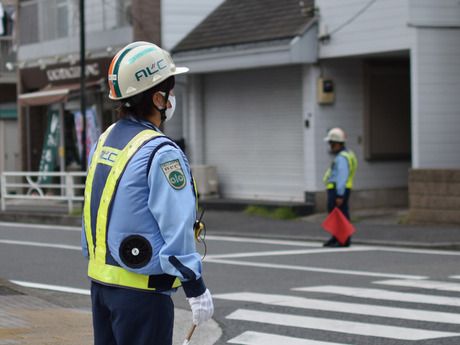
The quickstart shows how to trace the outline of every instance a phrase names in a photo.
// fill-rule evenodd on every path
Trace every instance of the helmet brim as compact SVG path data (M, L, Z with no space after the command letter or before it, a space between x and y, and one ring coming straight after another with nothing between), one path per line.
M187 67L176 67L174 72L173 75L177 75L182 74L189 72L189 68Z

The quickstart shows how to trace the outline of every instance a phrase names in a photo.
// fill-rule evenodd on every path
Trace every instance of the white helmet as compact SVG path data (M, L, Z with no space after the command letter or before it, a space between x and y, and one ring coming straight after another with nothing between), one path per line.
M324 139L324 141L330 142L328 141L343 143L346 141L346 135L344 131L342 129L338 128L333 128L329 130L327 135Z
M115 100L121 100L133 96L151 88L159 84L171 76L188 72L189 69L185 67L176 67L169 53L156 45L148 42L138 41L127 45L115 55L109 67L108 76L109 90L109 98Z

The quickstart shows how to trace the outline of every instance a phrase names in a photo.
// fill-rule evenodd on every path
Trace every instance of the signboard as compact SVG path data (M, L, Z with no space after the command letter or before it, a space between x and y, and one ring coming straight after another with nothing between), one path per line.
M43 88L48 85L56 86L63 85L78 84L80 81L80 68L79 64L63 63L59 63L55 64L49 65L43 69L39 67L35 67L21 68L19 71L22 84L22 90L25 92L35 91ZM91 59L86 61L85 73L86 77L86 82L95 81L106 78L106 77L111 58L99 58L97 59Z
M80 78L81 68L80 66L66 66L68 67L51 68L46 71L47 80L51 83L59 81L69 80L76 79ZM86 64L85 68L86 78L90 80L96 77L101 77L101 72L99 68L99 63L89 63L91 64Z

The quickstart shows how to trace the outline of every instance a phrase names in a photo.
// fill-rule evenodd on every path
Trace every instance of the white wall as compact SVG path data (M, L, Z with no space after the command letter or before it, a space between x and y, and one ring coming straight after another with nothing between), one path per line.
M303 136L304 158L304 189L307 191L314 191L318 190L318 186L317 181L318 177L317 160L317 145L322 145L322 142L317 143L315 132L316 134L316 120L317 116L315 116L316 108L316 81L319 75L319 69L311 65L305 65L302 69L302 91L301 95L302 99L302 111L304 123ZM308 122L308 127L306 126L306 122Z
M409 24L413 26L421 25L428 26L459 26L460 22L460 2L457 0L409 0Z
M410 23L413 34L413 48L411 52L412 100L412 106L413 168L460 168L460 156L457 149L460 145L460 2L456 0L439 0L435 2L428 0L409 0L410 8Z
M319 50L320 58L344 56L374 53L381 53L402 50L407 50L410 46L410 31L407 26L408 18L408 5L407 0L378 0L352 22L335 33L332 33L329 43L322 43ZM320 27L326 25L329 33L354 17L370 0L315 0L320 12Z
M412 53L412 83L413 89L412 98L413 116L412 120L413 126L413 168L460 168L460 155L458 150L460 143L460 29L416 29L415 47Z
M167 50L171 49L205 18L210 13L219 5L224 1L222 0L196 0L192 1L172 0L163 0L161 4L161 13L162 19L161 23L162 27L162 47Z
M341 60L328 60L321 63L324 78L332 77L334 82L336 99L333 105L318 105L315 100L314 109L314 141L316 145L316 168L315 179L316 191L324 190L322 179L324 172L330 165L332 157L327 153L328 145L323 140L329 128L340 127L346 131L348 138L347 147L356 153L359 165L355 179L354 189L369 189L399 187L407 186L408 172L411 162L388 162L384 161L378 162L369 162L364 159L364 148L361 142L363 137L364 108L363 81L363 72L362 59L343 59ZM315 72L310 74L314 76Z

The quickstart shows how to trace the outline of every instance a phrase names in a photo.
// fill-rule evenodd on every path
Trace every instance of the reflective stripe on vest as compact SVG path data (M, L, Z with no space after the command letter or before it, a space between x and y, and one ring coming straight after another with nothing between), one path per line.
M357 168L357 159L355 155L352 151L343 150L339 154L347 159L349 170L349 174L346 183L346 188L351 189L353 188L353 179L355 175ZM328 168L323 177L323 181L326 185L327 190L328 189L335 189L335 184L334 182L330 182L328 181L332 172L331 168Z
M107 229L110 207L113 198L119 181L129 161L134 155L145 143L158 136L163 135L153 130L144 130L135 135L122 150L104 147L105 142L114 125L113 125L101 135L92 159L88 173L85 190L84 218L85 228L85 232L88 244L89 257L88 276L97 281L107 284L154 291L156 289L149 286L149 281L153 276L145 275L132 272L118 266L110 265L106 263L107 246ZM94 249L94 240L92 236L91 207L91 192L93 185L97 164L106 164L112 167L104 186L97 212L96 225L96 244ZM172 284L171 288L179 287L181 283L177 277ZM110 154L115 153L116 158ZM103 154L106 150L107 155Z

